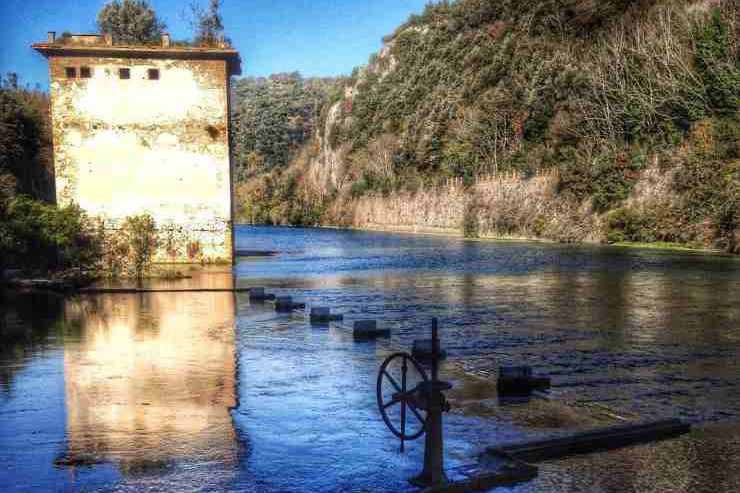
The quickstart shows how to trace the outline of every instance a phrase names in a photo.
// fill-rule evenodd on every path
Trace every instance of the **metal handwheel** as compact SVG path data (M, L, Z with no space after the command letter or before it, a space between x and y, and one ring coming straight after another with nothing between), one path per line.
M377 403L383 420L393 434L400 438L402 452L404 447L404 441L417 439L425 433L427 419L425 398L421 389L428 385L429 379L421 364L408 353L401 352L393 354L386 358L380 367L377 379ZM396 406L400 406L400 414L397 427L388 412ZM410 413L416 426L407 426L407 418ZM388 399L384 394L384 388L389 388L393 391ZM398 377L400 372L400 382Z

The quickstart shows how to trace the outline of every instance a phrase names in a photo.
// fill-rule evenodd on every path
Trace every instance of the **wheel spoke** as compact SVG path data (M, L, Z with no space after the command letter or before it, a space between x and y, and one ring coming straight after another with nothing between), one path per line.
M400 385L397 383L395 379L391 376L387 370L383 370L383 373L395 388L397 391L402 393L404 392Z
M402 402L401 399L392 399L392 400L387 403L386 402L383 406L383 409L388 409L388 408L401 402Z
M409 409L413 412L416 417L420 422L423 426L425 423L425 419L421 416L419 412L414 405L409 402L408 405L409 405Z
M403 399L401 403L401 428L402 440L406 432L406 400L408 399ZM404 357L402 365L402 388L404 393L406 392L406 388L407 366L407 362Z

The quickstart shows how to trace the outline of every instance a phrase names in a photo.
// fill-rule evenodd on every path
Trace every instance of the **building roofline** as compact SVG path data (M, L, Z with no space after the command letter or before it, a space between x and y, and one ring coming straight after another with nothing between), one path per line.
M34 43L30 47L46 57L53 56L75 56L135 58L177 59L192 60L223 60L227 62L229 75L234 76L241 75L241 59L237 50L230 48L169 46L171 47L136 45L81 45L50 43Z

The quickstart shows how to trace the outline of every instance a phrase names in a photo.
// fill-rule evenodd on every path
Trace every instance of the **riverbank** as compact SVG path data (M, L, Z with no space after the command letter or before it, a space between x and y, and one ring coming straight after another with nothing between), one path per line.
M0 273L0 290L35 291L50 291L62 293L77 292L104 281L111 281L122 283L139 282L153 280L171 281L191 278L194 271L200 268L195 265L173 264L157 264L152 267L150 272L138 279L130 276L112 276L108 273L97 271L85 271L78 269L71 269L50 273L27 272L17 269L7 269Z
M476 237L467 236L457 229L449 228L428 228L416 226L403 227L399 226L377 225L362 227L327 225L315 226L323 229L355 231L361 231L430 236L464 239L468 241L495 242L528 242L546 244L565 244L653 250L697 253L698 254L716 255L740 258L740 256L728 253L718 249L686 245L678 243L664 242L647 243L643 242L629 242L607 243L589 240L574 242L561 242L545 238L510 235L505 236L484 234Z

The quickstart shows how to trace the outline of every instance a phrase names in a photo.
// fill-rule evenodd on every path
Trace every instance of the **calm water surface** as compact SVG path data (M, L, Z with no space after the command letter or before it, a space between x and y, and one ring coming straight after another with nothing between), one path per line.
M278 316L266 306L252 305L245 296L222 293L161 293L75 297L4 295L0 309L0 491L402 491L421 463L422 443L414 443L404 455L378 417L374 402L374 374L383 357L427 334L429 318L439 317L450 364L485 378L501 364L528 364L554 378L550 399L578 408L594 403L622 416L649 418L677 416L697 424L695 433L679 440L544 464L537 480L515 491L737 491L740 475L740 260L730 257L657 251L522 243L461 241L457 239L343 231L240 227L237 236L238 248L279 251L278 257L240 260L234 271L215 267L183 281L151 282L156 285L229 287L257 285L344 313L346 322L322 329L310 328L301 314ZM469 462L486 444L559 431L456 412L446 417L447 458L450 466ZM356 345L346 328L358 318L376 318L394 331L390 341Z

